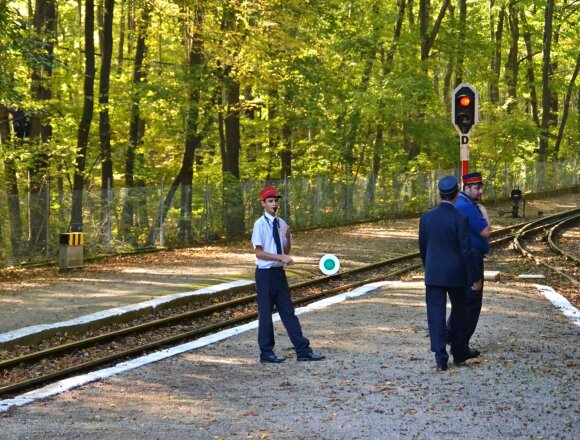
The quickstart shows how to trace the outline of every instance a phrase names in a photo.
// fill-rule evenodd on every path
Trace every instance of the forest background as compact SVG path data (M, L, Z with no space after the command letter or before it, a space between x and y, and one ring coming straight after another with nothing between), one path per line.
M422 193L428 193L431 202L433 184L443 172L458 172L459 140L450 116L452 90L460 83L471 83L479 92L479 122L470 139L470 168L483 170L489 182L505 189L517 182L523 170L534 169L534 179L544 182L564 177L577 185L580 144L580 98L577 80L580 63L580 1L574 0L299 0L78 0L0 1L0 139L4 204L0 211L0 241L7 244L2 258L9 264L38 252L49 255L60 231L91 231L91 241L118 248L170 243L182 245L223 235L232 237L247 233L251 218L261 212L255 197L261 186L272 183L282 186L293 205L286 204L284 214L300 225L321 224L324 214L340 207L341 218L348 220L384 213L371 208L398 202L403 189L411 208L424 208ZM300 214L319 218L300 222Z

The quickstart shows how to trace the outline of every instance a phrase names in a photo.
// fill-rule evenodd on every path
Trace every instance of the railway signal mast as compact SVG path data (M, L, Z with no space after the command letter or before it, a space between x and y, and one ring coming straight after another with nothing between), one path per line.
M460 138L460 157L462 164L462 175L468 174L469 170L469 142L471 133L473 128L478 122L478 92L469 84L465 83L461 83L454 90L452 96L452 122L459 134Z

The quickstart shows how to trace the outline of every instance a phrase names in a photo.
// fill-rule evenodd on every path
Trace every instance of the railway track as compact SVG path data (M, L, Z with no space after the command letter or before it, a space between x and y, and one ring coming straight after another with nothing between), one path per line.
M112 365L150 352L198 338L257 318L256 299L253 286L210 298L204 303L196 303L178 310L167 311L167 316L155 316L145 321L129 324L112 324L90 334L72 336L62 335L50 339L34 347L15 347L0 354L0 397L7 397L69 376ZM337 294L373 282L399 278L407 273L421 268L419 253L414 252L333 275L306 281L290 286L294 303L300 305ZM560 224L560 231L571 223L562 222L580 210L545 217L539 221L521 223L495 231L492 235L492 246L498 247L513 240L524 231L546 230Z
M580 259L577 255L567 251L560 246L558 238L564 230L579 226L580 224L580 209L569 211L568 215L555 217L550 221L549 226L540 220L527 224L520 229L514 237L513 242L513 246L524 256L534 261L537 265L541 265L560 275L575 286L580 288L580 282L578 278L578 268L580 265Z

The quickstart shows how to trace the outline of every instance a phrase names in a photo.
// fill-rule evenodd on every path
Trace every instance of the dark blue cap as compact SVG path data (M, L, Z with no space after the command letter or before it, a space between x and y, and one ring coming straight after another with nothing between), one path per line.
M453 176L447 176L439 180L438 185L439 192L442 194L451 194L458 191L459 187L458 180Z
M481 174L477 172L473 172L462 176L462 180L464 185L469 184L481 184L483 183Z

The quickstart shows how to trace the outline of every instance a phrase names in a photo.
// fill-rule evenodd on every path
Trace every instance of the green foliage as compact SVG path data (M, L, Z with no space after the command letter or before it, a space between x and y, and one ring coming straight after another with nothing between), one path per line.
M0 58L0 102L9 107L23 98L16 87L16 83L19 78L16 74L19 69L18 66L21 60L44 62L43 58L36 55L34 40L31 39L26 22L17 10L7 5L3 2L0 6L0 52L2 55Z
M363 0L357 2L277 0L215 2L154 0L146 40L145 79L134 87L132 83L136 36L134 24L116 2L114 20L114 56L109 99L112 154L116 186L123 185L132 97L138 96L145 128L134 177L146 185L175 179L183 159L188 99L193 90L199 91L197 135L203 140L196 154L194 181L221 181L221 142L217 115L223 108L221 81L234 79L240 83L241 145L240 168L243 180L277 179L282 171L281 152L291 148L293 178L319 176L340 181L371 174L373 153L382 157L379 178L406 171L456 167L459 162L458 137L450 122L449 94L455 85L458 59L463 56L463 81L471 83L480 91L480 121L471 140L471 159L474 164L494 167L535 161L538 131L530 114L532 85L541 100L541 60L544 2L517 1L531 35L535 81L528 83L527 62L521 62L515 98L508 95L504 70L511 39L506 17L500 53L499 103L490 103L488 91L494 75L491 66L495 46L490 25L497 26L500 9L506 2L496 2L490 12L488 2L469 2L464 41L457 7L448 9L427 61L421 62L420 51L418 7L405 11L400 34L394 35L399 2ZM51 85L53 100L42 103L53 127L50 155L51 174L69 181L73 171L78 124L82 109L83 33L76 2L59 2L59 27ZM0 10L0 102L10 107L23 106L33 112L39 104L30 97L30 66L51 62L29 32L31 17L25 16L26 2L18 1ZM579 38L578 5L558 6L555 18L560 37L552 49L556 68L550 87L561 105L573 71ZM576 86L560 151L560 158L575 158L579 150L578 94ZM98 124L99 107L96 102L87 155L88 185L99 185L100 159ZM186 61L193 31L201 40L203 62L188 72ZM30 152L24 147L2 152L18 159L23 169ZM235 24L223 22L228 7L235 12ZM518 60L525 60L525 44L520 36ZM122 27L125 33L121 59L117 58ZM441 2L432 2L431 26ZM143 2L136 2L133 17L139 17ZM97 89L100 76L100 59L97 55Z

